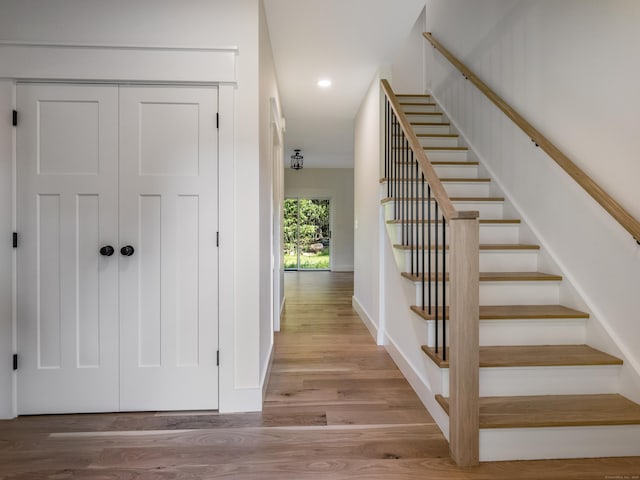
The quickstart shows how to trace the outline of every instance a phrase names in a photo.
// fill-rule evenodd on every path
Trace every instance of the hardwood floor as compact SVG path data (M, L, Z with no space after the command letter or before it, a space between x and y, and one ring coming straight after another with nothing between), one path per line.
M382 347L377 347L351 307L352 273L305 272L285 274L287 303L281 333L276 335L274 360L263 413L221 415L215 412L149 413L39 416L0 422L0 479L160 480L233 479L247 480L348 479L398 480L421 479L640 479L640 458L600 459L490 463L467 469L458 469L448 457L448 446L442 434Z

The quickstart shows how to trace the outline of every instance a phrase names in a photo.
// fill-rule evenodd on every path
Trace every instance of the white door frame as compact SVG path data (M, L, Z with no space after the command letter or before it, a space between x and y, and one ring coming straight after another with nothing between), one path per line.
M219 198L224 198L226 208L219 214L219 230L227 233L228 241L220 246L219 276L226 280L219 283L219 345L224 347L229 358L235 358L235 307L236 287L234 234L236 227L235 215L236 205L234 180L236 151L234 122L236 106L237 70L236 65L238 48L194 48L105 45L82 45L0 42L0 78L12 81L12 108L16 108L16 82L115 83L164 84L169 85L217 85L219 90L218 114L224 119L219 128L218 159L219 163L218 190ZM257 393L244 395L236 388L234 362L221 362L219 373L219 411L244 411L252 409ZM17 273L16 254L14 250L12 261L12 308L11 333L13 353L17 352ZM16 208L16 133L12 131L12 225L15 232L17 219ZM10 386L12 401L10 418L17 416L17 373L13 372Z
M283 214L284 192L283 147L283 131L280 110L276 100L273 96L270 100L271 120L271 133L272 196L271 215L272 229L271 247L272 257L272 280L271 293L272 303L271 307L272 315L272 325L273 331L280 331L281 316L284 304L284 295L282 282L284 270L282 249L283 245Z

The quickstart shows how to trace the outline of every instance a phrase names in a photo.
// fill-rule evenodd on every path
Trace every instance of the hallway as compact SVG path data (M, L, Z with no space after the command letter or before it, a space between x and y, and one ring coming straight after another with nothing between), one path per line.
M308 480L513 479L571 479L640 478L639 458L489 463L470 469L457 469L448 456L448 444L383 347L378 347L351 307L353 274L324 272L287 273L285 277L287 302L281 332L276 335L274 360L263 413L227 415L214 412L178 412L35 416L0 422L0 479L7 480L195 480L224 478L238 480Z
M310 424L334 426L345 425L397 425L406 430L433 424L433 420L424 408L383 347L376 346L370 334L351 306L353 274L324 272L286 272L285 278L286 305L280 333L276 334L274 359L265 404L265 413L286 411L296 413L303 424L306 418ZM403 451L387 453L403 459ZM441 453L447 455L446 447Z

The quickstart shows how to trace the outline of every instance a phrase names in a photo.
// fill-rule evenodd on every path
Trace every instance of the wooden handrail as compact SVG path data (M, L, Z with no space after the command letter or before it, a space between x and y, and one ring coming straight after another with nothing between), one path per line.
M457 211L453 205L434 168L429 160L412 127L398 101L389 83L386 79L381 79L381 85L397 118L410 147L413 152L418 163L433 194L441 209L444 216L448 221L461 218L478 218L478 212L474 211Z
M640 222L634 217L549 140L526 120L503 99L492 90L469 69L435 39L431 33L425 31L424 37L469 80L488 98L517 125L521 128L524 133L538 146L544 151L564 170L624 228L629 232L636 241L640 244Z

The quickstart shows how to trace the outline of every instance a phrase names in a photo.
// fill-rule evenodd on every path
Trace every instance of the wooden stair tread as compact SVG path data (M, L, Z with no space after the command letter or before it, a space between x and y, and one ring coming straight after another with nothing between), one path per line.
M396 97L411 97L428 98L432 96L428 94L410 94L404 93L406 94L395 94Z
M640 425L640 406L620 394L598 394L594 395L559 395L537 396L499 397L480 397L480 428L490 429L495 428L528 428L596 426L617 425ZM436 394L436 399L448 415L449 405L449 399Z
M403 106L437 106L437 104L433 102L428 102L424 103L420 102L402 102L402 101L398 103Z
M491 182L491 178L486 177L476 178L454 177L448 178L444 177L439 179L441 183L486 183ZM415 178L396 178L395 181L419 181L419 179ZM389 181L388 177L383 177L378 181L381 183L385 183Z
M518 219L484 219L480 218L479 221L480 225L487 224L493 224L497 225L506 224L519 224L522 222ZM442 220L431 220L431 222L427 220L393 220L387 220L387 224L397 224L416 223L420 224L424 223L442 223Z
M447 160L441 161L443 160L429 162L434 166L478 166L480 162L476 161L472 161L450 160L452 161ZM399 165L415 165L415 161L413 162L406 162L400 161L395 163Z
M480 346L480 368L531 367L576 366L611 365L622 365L622 360L586 345L526 345L522 346ZM435 353L434 347L422 346L422 350L441 368L449 368L449 361L442 361L441 356Z
M562 281L562 276L540 272L480 272L479 277L479 282L523 281ZM412 274L404 271L401 275L406 278L412 281L422 281L423 275L421 274ZM428 280L432 281L436 280L436 276L432 273ZM437 279L439 282L442 278L442 275L438 274ZM446 278L448 281L449 275L447 272Z
M523 320L532 319L588 319L590 314L580 311L560 305L491 305L485 306L481 305L479 308L479 320L515 320L519 319ZM411 310L426 320L434 320L435 316L435 308L432 309L432 313L430 314L419 306L411 306ZM438 311L439 317L441 317L442 308L439 306ZM445 311L448 317L448 306Z
M450 201L453 202L502 202L505 200L504 197L449 197ZM381 203L384 204L397 200L404 201L420 201L423 199L419 197L386 197L381 200ZM425 202L429 201L429 198L424 198ZM436 200L432 196L431 201Z
M438 147L426 146L422 148L426 151L468 151L468 147Z
M415 133L416 137L423 138L457 138L460 136L457 134L430 134L426 133L428 134L416 134Z
M420 122L412 121L414 122L409 121L410 125L417 126L450 126L450 123L446 122L439 123L437 122ZM440 115L442 115L441 112Z
M532 244L480 244L479 247L480 251L488 251L511 250L540 250L540 246ZM411 245L394 244L393 248L400 250L415 250L417 246ZM432 245L430 250L435 250L437 246ZM442 251L442 245L438 245L437 249ZM417 248L422 248L422 246L418 244ZM446 249L449 249L449 245L446 245Z

